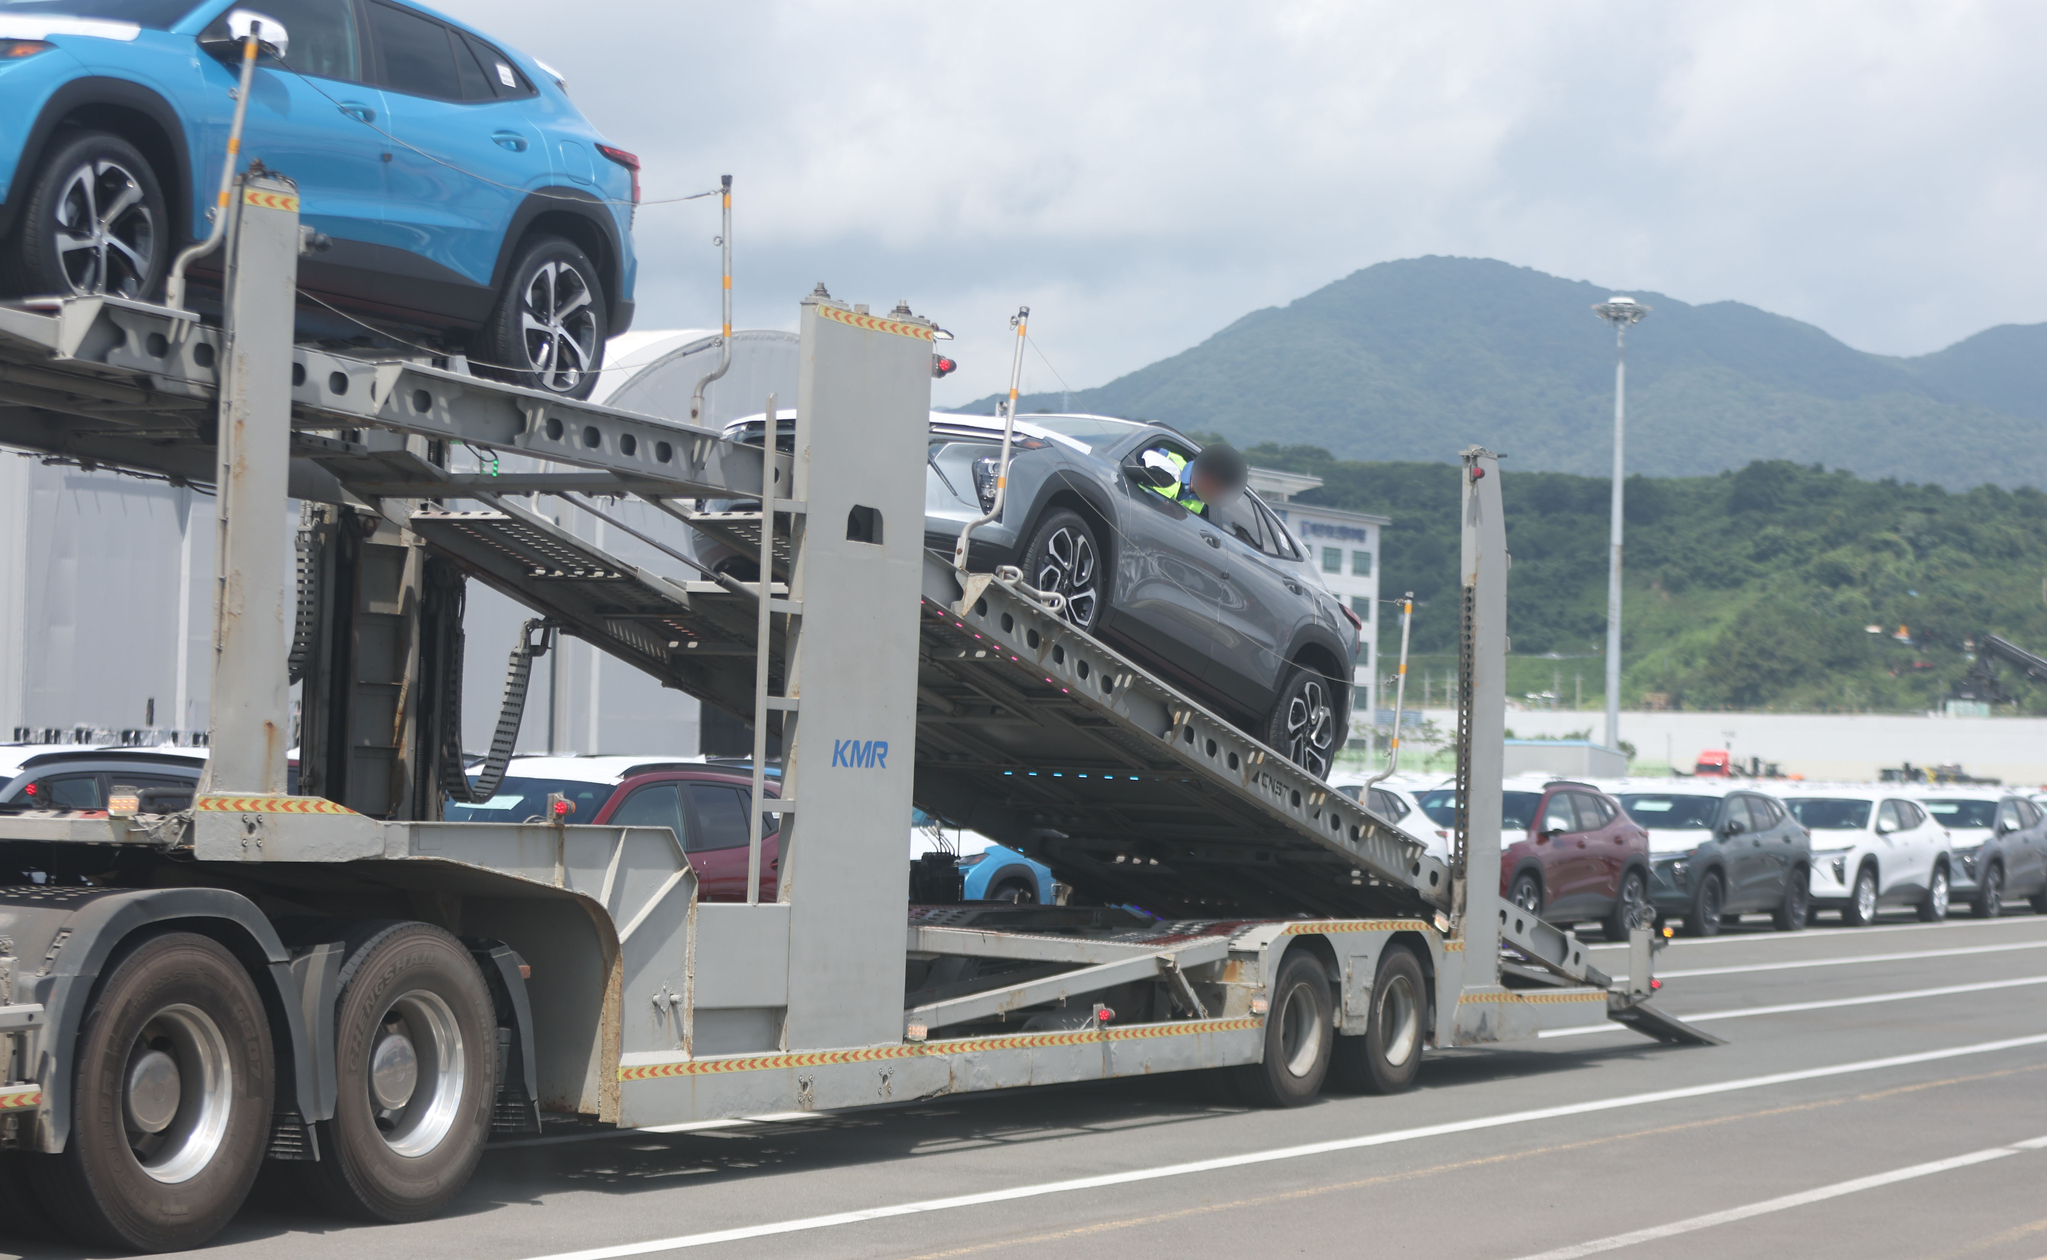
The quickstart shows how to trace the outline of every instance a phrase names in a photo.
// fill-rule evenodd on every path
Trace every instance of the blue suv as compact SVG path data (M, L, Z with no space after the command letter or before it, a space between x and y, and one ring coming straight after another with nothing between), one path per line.
M629 232L639 189L637 157L603 142L548 67L418 6L367 0L0 0L0 293L13 298L97 292L156 301L176 250L206 234L230 128L241 53L230 32L260 17L268 51L256 67L240 153L297 182L304 221L330 242L301 260L301 328L345 340L371 333L417 339L523 384L581 398L594 386L605 340L630 326L635 265ZM219 282L219 253L193 266L194 289Z

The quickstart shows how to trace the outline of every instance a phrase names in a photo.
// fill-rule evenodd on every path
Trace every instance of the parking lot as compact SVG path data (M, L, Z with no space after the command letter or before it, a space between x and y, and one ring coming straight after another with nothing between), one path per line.
M912 1101L863 1112L711 1123L679 1132L567 1133L497 1147L444 1218L412 1226L365 1227L309 1221L272 1188L217 1243L220 1256L312 1260L376 1252L421 1257L590 1260L690 1249L715 1255L944 1257L1042 1254L1047 1248L1118 1248L1137 1255L1422 1253L1449 1256L1844 1254L1872 1257L2032 1258L2047 1252L2047 1210L2037 1195L2047 1135L2047 919L2020 912L2004 919L1924 924L1890 913L1876 927L1776 934L1751 924L1706 941L1677 941L1660 956L1665 1007L1729 1040L1719 1049L1669 1049L1621 1032L1550 1036L1531 1048L1432 1055L1417 1091L1392 1098L1331 1096L1298 1111L1260 1111L1221 1101L1197 1082L1175 1079ZM1624 950L1594 947L1616 971Z

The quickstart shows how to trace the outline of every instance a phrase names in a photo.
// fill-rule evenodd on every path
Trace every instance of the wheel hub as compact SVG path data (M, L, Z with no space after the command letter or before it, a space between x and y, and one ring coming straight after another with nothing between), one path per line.
M167 1129L175 1118L182 1098L182 1078L175 1059L160 1049L152 1048L135 1057L129 1068L124 1103L128 1126L142 1133L157 1134Z
M370 1087L375 1100L388 1111L404 1107L411 1099L418 1085L418 1056L412 1041L402 1031L392 1030L387 1032L380 1038L372 1052L370 1063Z

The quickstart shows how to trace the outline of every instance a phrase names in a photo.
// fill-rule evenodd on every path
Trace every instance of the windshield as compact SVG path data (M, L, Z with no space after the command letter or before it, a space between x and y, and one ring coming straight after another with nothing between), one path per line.
M1102 417L1023 414L1016 417L1020 422L1063 435L1092 447L1106 443L1113 443L1143 427L1138 423Z
M1928 813L1944 827L1989 829L1994 826L1997 809L1996 802L1984 800L1951 800L1925 800L1923 804Z
M590 823L612 794L615 785L600 782L523 778L505 778L491 800L472 805L446 802L444 820L456 822L505 822L546 821L547 795L559 792L576 807L569 820L578 823Z
M153 29L166 29L195 7L194 0L0 0L0 16L89 18L129 22Z
M1719 801L1717 797L1693 795L1647 794L1630 794L1619 797L1622 807L1636 823L1646 828L1678 830L1710 828Z
M1502 830L1527 830L1531 825L1541 800L1541 793L1505 790L1502 794ZM1420 809L1439 827L1451 830L1455 825L1456 793L1454 789L1437 789L1422 794L1419 798Z
M1784 803L1798 822L1809 830L1861 830L1866 828L1872 808L1871 802L1846 799L1822 798L1799 799L1794 797Z

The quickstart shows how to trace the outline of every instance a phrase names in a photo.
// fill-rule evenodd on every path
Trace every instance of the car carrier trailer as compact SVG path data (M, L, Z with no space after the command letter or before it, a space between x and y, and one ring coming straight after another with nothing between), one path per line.
M736 445L714 432L515 388L436 361L344 355L292 342L298 205L290 182L258 171L238 183L222 325L115 298L70 298L0 309L0 441L55 457L214 485L220 524L210 764L190 810L157 816L124 809L0 816L0 1012L0 1197L14 1226L39 1209L84 1241L155 1250L199 1245L234 1215L264 1159L293 1164L317 1200L370 1220L419 1219L455 1195L491 1137L535 1133L548 1112L637 1127L1172 1071L1228 1069L1256 1100L1295 1105L1325 1085L1392 1091L1411 1085L1426 1047L1489 1045L1613 1018L1669 1042L1711 1041L1650 1006L1651 934L1635 931L1625 984L1590 967L1576 938L1497 898L1507 563L1496 457L1463 452L1461 811L1449 862L1061 617L1013 571L964 575L924 548L922 522L933 325L901 306L884 316L816 294L803 303L794 453ZM588 639L666 685L745 717L782 746L781 798L756 802L746 901L705 902L672 830L580 825L566 813L509 824L439 822L444 794L470 791L460 754L461 590L472 579L534 609L512 659L490 781L511 748L530 661L561 633ZM756 583L652 573L603 553L520 500L634 496L763 560ZM961 904L941 862L915 871L908 900L902 835L913 804L1044 860L1076 891L1068 906ZM546 460L539 474L453 474L445 454L454 442ZM781 865L775 899L760 898L762 808L778 815ZM285 794L292 679L302 681L300 795ZM290 494L310 504L295 575L277 533ZM106 615L147 625L163 615L106 591ZM759 512L701 513L694 500L758 498Z

